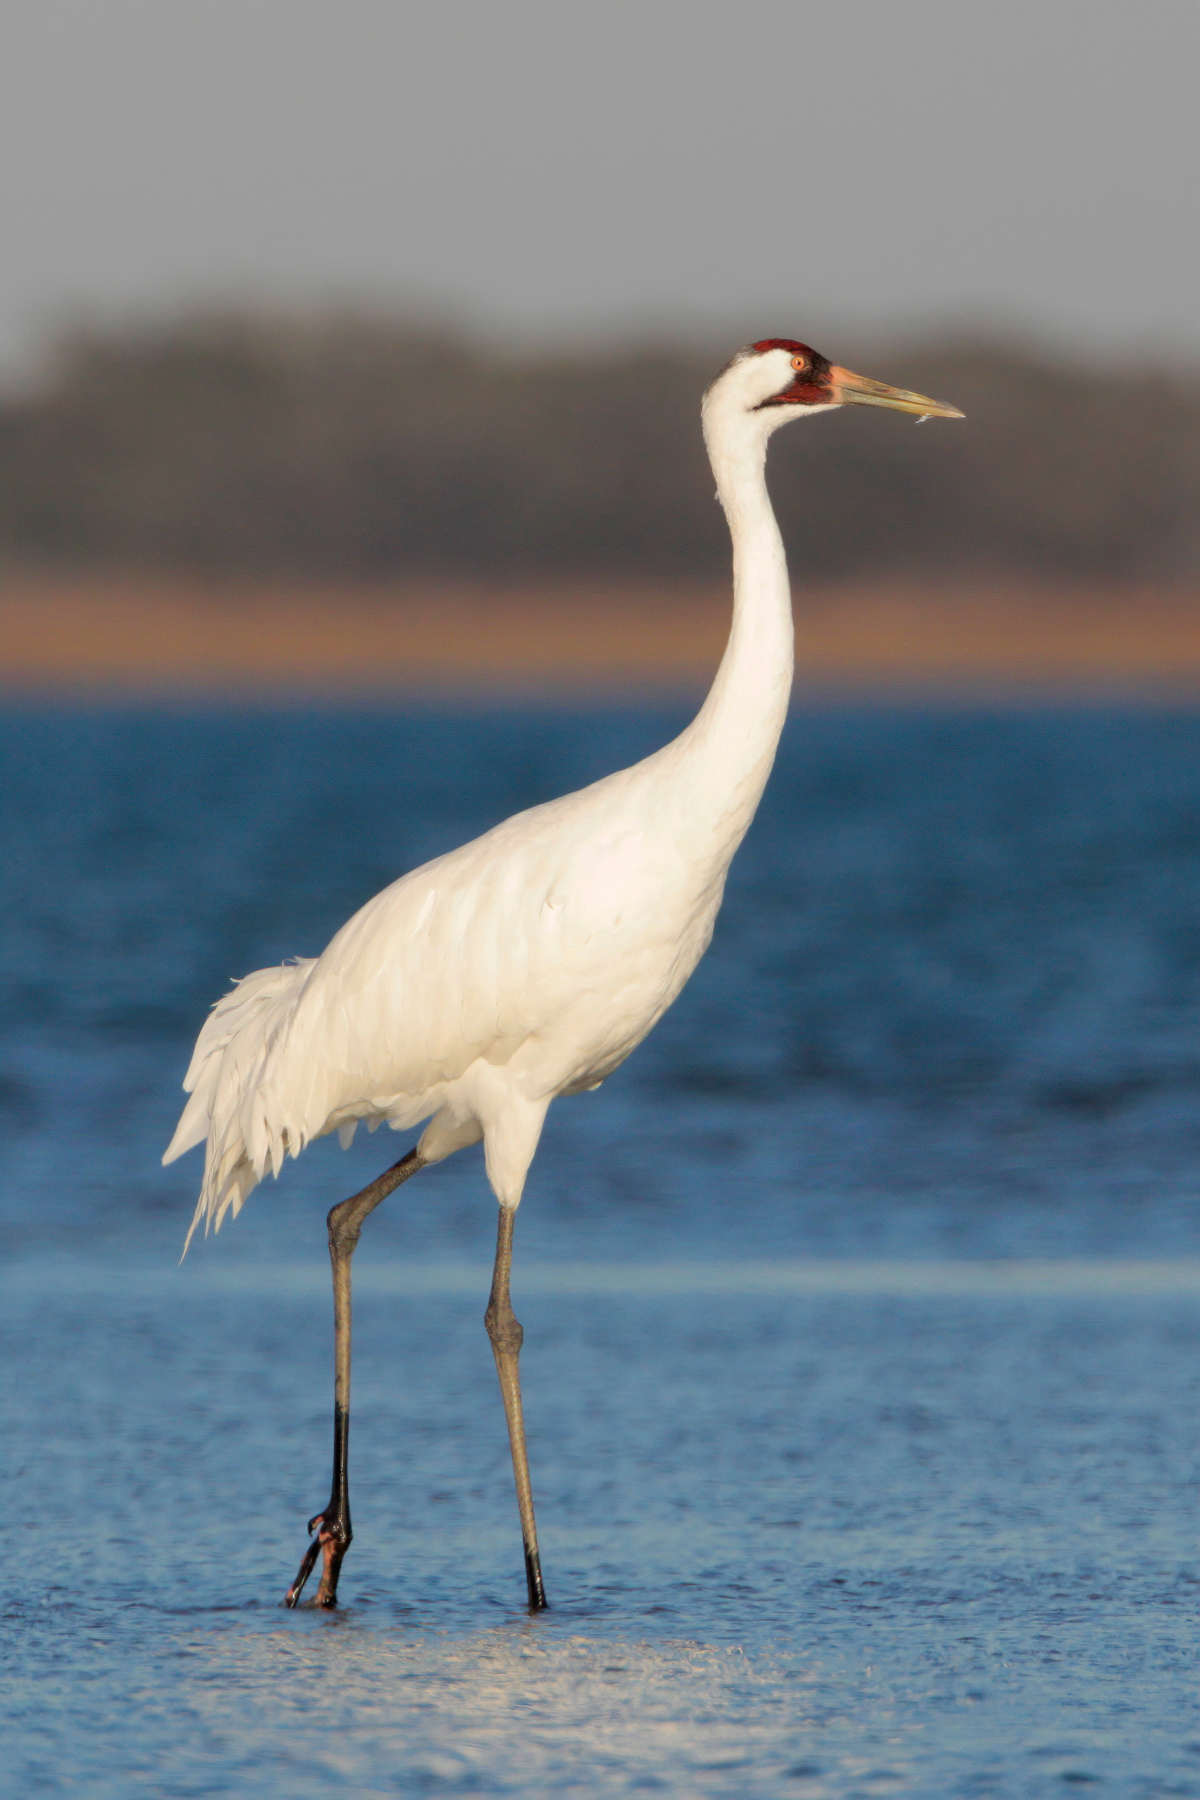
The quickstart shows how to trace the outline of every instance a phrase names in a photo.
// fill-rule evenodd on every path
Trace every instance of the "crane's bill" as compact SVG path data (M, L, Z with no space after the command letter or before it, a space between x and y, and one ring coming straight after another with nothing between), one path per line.
M961 419L965 416L959 409L948 403L911 391L893 386L836 366L831 371L832 396L838 404L858 404L888 408L916 415L920 418L935 417Z

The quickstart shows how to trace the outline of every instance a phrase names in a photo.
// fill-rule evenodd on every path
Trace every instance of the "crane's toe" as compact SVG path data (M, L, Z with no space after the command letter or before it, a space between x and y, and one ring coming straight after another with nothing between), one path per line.
M297 1605L319 1554L323 1559L323 1567L315 1603L329 1610L337 1605L336 1591L341 1564L352 1539L349 1517L332 1502L328 1507L311 1518L307 1526L311 1539L294 1580L285 1596L285 1604L291 1609Z

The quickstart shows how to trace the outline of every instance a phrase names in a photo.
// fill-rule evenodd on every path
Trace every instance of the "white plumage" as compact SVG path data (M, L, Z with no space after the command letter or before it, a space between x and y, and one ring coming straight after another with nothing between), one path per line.
M237 1211L256 1182L323 1133L341 1128L346 1142L358 1120L407 1128L429 1118L419 1151L427 1163L484 1137L489 1177L502 1204L516 1206L549 1101L559 1094L597 1085L634 1048L682 987L708 941L733 843L730 819L702 859L690 854L687 759L679 745L566 799L532 809L391 884L345 924L321 956L250 974L217 1004L201 1034L184 1084L191 1093L167 1159L208 1140L204 1183L193 1224L219 1225L227 1210Z
M185 1084L190 1096L164 1161L206 1142L205 1175L190 1233L238 1212L255 1183L314 1138L337 1129L347 1142L360 1121L406 1130L426 1120L413 1168L483 1139L487 1173L509 1229L551 1100L598 1085L629 1055L679 993L709 943L728 868L764 789L786 713L792 674L791 600L783 547L764 483L765 450L771 431L792 417L853 401L954 417L955 408L851 375L793 340L768 340L738 354L705 395L703 427L735 554L733 620L727 648L704 707L679 737L649 758L573 794L514 816L479 838L398 879L350 918L319 957L252 973L216 1004L198 1039ZM513 1440L519 1491L523 1447Z

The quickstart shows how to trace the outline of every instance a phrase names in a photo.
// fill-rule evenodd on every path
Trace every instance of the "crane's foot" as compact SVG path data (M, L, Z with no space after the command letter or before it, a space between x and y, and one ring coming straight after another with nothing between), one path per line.
M319 1555L324 1559L316 1600L318 1606L328 1609L337 1607L336 1593L341 1564L352 1539L349 1516L340 1512L332 1501L327 1508L310 1519L307 1529L312 1537L296 1576L285 1597L285 1603L290 1609L296 1606Z
M548 1608L538 1551L536 1547L531 1550L527 1547L525 1551L525 1561L528 1595L528 1604L530 1612L536 1612Z

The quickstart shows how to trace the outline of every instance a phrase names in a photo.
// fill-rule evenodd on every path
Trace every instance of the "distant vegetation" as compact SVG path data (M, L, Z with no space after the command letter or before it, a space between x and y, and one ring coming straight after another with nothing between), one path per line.
M60 342L33 390L0 399L0 559L209 572L375 578L433 572L468 575L660 574L711 579L724 571L728 551L696 427L699 394L730 346L704 352L653 347L509 356L464 336L366 316L291 318L218 315L120 331L79 331ZM819 575L981 569L1062 577L1183 580L1200 574L1200 377L1117 360L1086 367L993 344L893 345L857 341L820 346L866 372L954 400L969 422L915 428L897 415L863 411L785 433L774 458L773 487L799 560Z

